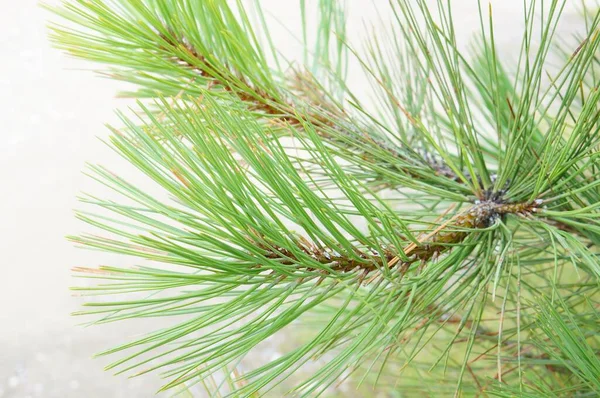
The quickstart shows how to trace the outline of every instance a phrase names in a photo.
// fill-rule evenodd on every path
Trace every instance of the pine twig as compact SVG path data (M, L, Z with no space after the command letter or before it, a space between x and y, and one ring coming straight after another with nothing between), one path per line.
M393 268L399 266L404 273L413 262L425 263L452 249L452 247L461 243L471 234L492 225L498 218L508 215L528 216L538 211L541 200L523 203L499 203L491 201L480 202L444 223L430 233L420 239L420 244L410 243L403 251L404 255L409 257L408 261L401 260L390 247L381 248L384 260L382 263L380 252L373 250L356 250L356 258L349 257L330 248L322 249L303 239L297 242L298 248L305 254L315 261L326 266L335 272L348 272L359 270L367 274L385 267ZM259 239L251 238L252 242L264 251L266 257L285 265L302 264L302 259L298 258L292 251L283 247L269 245L263 236ZM315 269L308 267L306 271L315 271Z

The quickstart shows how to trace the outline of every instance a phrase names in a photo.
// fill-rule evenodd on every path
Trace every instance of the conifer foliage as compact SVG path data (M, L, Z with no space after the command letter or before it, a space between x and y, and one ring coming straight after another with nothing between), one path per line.
M599 17L591 6L583 9L581 37L571 41L554 37L566 0L523 1L524 31L519 59L507 65L496 49L492 7L474 2L473 12L480 17L481 32L470 52L459 52L450 1L391 1L392 22L383 33L369 33L366 46L357 49L349 43L343 2L319 0L316 27L308 3L298 1L306 50L303 62L289 63L272 44L269 17L258 1L249 13L246 3L221 0L68 0L53 11L60 16L51 27L54 44L72 55L105 64L107 76L133 84L139 103L134 115L121 114L122 124L111 129L110 146L158 186L165 197L151 194L103 166L90 166L89 175L121 196L119 202L86 194L78 216L97 232L70 238L79 245L129 256L131 267L76 268L77 275L94 280L76 289L104 298L87 302L80 313L96 324L138 318L157 318L157 330L101 353L115 358L109 369L132 376L155 371L166 379L163 388L178 392L203 384L212 396L335 395L341 386L357 395L425 396L592 396L600 394L600 259L600 162ZM359 94L347 78L348 65L360 65L374 95ZM277 343L281 355L260 362L256 355Z

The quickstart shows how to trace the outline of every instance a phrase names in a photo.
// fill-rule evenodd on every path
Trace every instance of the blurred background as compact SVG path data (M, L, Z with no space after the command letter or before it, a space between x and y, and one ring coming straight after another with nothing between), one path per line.
M51 47L47 39L46 22L57 19L33 0L12 1L2 0L0 47L2 58L0 65L0 107L1 111L0 168L0 314L0 397L153 397L162 381L154 374L132 379L102 371L109 359L91 359L93 354L158 326L151 322L123 323L89 327L77 326L85 320L69 316L83 301L69 292L69 286L76 284L70 273L71 267L124 264L131 260L77 249L63 237L82 232L86 227L74 218L72 209L78 206L76 196L83 191L103 195L103 189L82 174L86 162L103 164L135 180L136 173L100 140L108 135L105 123L119 124L113 110L134 105L132 100L115 98L117 91L124 87L119 83L99 77L92 72L98 66L70 58ZM522 0L493 0L492 5L496 30L496 43L502 56L516 61L522 30ZM290 33L300 34L299 0L261 0L261 4L271 14L275 43L293 59L300 54L300 45L290 38ZM477 0L452 0L460 45L465 48L479 27ZM349 0L349 33L357 46L365 35L363 20L376 22L378 13L371 1ZM564 37L571 36L578 24L577 1L569 2L559 34ZM380 15L384 20L393 16L380 10ZM46 0L47 4L58 5L60 1Z

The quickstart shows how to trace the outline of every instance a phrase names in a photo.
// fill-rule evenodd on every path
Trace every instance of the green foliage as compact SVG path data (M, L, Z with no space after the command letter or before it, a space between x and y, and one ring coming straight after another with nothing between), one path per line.
M160 371L167 380L164 388L180 392L202 383L212 395L248 396L289 392L302 396L333 395L339 382L368 396L376 389L391 396L442 395L541 396L592 396L600 392L598 292L600 227L599 136L600 92L597 79L600 14L586 10L584 37L558 48L554 34L566 1L524 2L525 29L519 62L509 69L496 51L492 9L480 7L481 35L468 54L458 51L450 2L392 1L394 19L386 34L373 35L363 54L347 42L344 9L339 2L318 1L318 22L313 36L308 2L300 1L299 14L303 22L304 66L291 68L273 46L264 12L257 6L257 18L251 18L241 2L177 0L70 0L54 11L70 23L51 26L54 44L76 56L109 65L108 76L135 84L138 90L127 94L141 99L134 117L122 114L122 127L111 128L110 145L158 186L165 195L150 194L102 166L91 166L88 174L123 197L118 202L87 195L78 217L103 233L71 237L82 246L132 256L136 266L75 270L98 283L76 288L85 294L107 296L87 303L79 315L95 315L95 324L135 318L161 318L166 327L101 353L121 355L109 368L128 375ZM377 109L353 91L345 79L350 55L373 84ZM267 345L284 339L283 355L249 367L250 360Z

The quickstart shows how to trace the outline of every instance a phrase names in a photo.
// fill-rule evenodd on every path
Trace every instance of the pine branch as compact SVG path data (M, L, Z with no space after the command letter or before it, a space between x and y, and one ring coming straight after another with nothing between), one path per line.
M457 228L457 231L446 231L446 227L440 230L436 230L431 236L428 244L410 251L405 250L405 254L412 254L422 262L426 262L438 255L445 250L451 245L460 243L468 236L469 232L464 230L472 229L476 230L490 227L501 217L508 215L530 216L540 210L539 206L542 202L538 200L526 203L504 203L491 200L487 200L478 203L470 209L456 217L450 227L450 229Z
M244 79L244 77L232 70L226 65L218 65L212 68L205 55L199 53L197 49L193 47L185 37L176 37L172 31L167 35L159 34L160 39L165 42L168 46L163 46L157 43L157 47L165 53L173 53L172 49L184 49L193 60L193 62L180 56L173 56L171 59L174 63L186 66L198 73L198 75L206 78L210 78L209 87L219 86L226 91L230 92L234 90L239 99L252 105L248 109L260 111L268 115L277 116L281 121L298 125L302 123L296 116L295 105L288 101L276 98L266 91L252 85ZM232 87L231 82L236 81L238 87ZM164 27L163 30L169 31L168 27Z
M405 144L399 146L391 144L364 125L356 123L339 104L306 102L298 98L293 99L293 91L276 83L278 73L262 66L265 62L249 42L234 40L225 35L218 38L226 46L243 49L235 60L247 54L248 60L229 64L223 60L223 56L208 50L209 46L203 43L195 32L193 39L158 21L175 19L178 11L166 18L161 17L149 18L147 6L142 6L142 18L147 21L149 32L144 32L141 37L118 38L123 31L135 31L133 25L115 11L90 5L78 8L71 6L65 11L57 10L63 17L80 23L81 13L90 19L101 18L118 21L119 25L104 27L89 24L99 33L72 33L79 41L61 39L71 34L67 28L55 26L53 38L58 45L77 56L116 65L113 54L120 50L130 58L134 68L143 68L158 75L149 75L145 72L114 71L109 76L152 88L152 94L141 90L138 96L167 96L171 94L179 98L198 98L207 87L216 93L232 94L247 104L250 109L277 121L290 124L301 129L304 123L310 123L316 127L319 134L340 150L345 159L359 165L360 169L375 170L383 164L390 173L399 175L400 182L391 182L388 176L375 171L375 179L396 185L406 178L422 179L429 169L435 171L435 175L443 179L438 182L443 189L448 186L447 180L460 183L466 182L436 156L428 152L418 153ZM237 35L255 36L250 27L241 25L228 18L223 28L234 32L244 28L249 31ZM217 9L227 10L225 3L219 2ZM216 9L207 9L208 20ZM179 24L185 26L189 23L186 19ZM152 67L145 66L147 62L152 63ZM426 169L415 173L414 169Z
M263 90L252 86L240 75L225 65L221 66L211 67L206 57L198 52L185 37L174 38L174 34L160 35L161 39L174 49L183 48L195 62L176 56L171 60L178 64L186 66L197 72L200 76L212 78L209 87L219 86L229 92L233 91L238 98L248 104L250 110L259 111L267 115L276 117L277 121L289 124L301 129L305 123L310 123L315 126L319 135L338 147L341 146L353 151L366 145L374 145L377 149L388 153L393 159L401 159L417 166L427 166L437 175L461 183L460 178L446 165L430 153L424 152L420 154L418 160L408 154L402 148L395 148L378 138L356 130L357 126L343 121L348 115L326 99L321 90L308 75L296 73L291 88L296 92L302 93L303 104L301 112L292 101L282 99L280 94L276 97ZM378 158L367 152L361 157L373 163L378 163ZM413 178L420 178L421 174L413 173L409 170L401 170ZM223 81L236 82L237 87L232 87L230 83L223 83ZM169 48L159 47L167 53L172 53ZM389 164L390 169L396 169L395 165Z
M465 212L456 216L427 235L420 241L419 245L411 244L401 251L409 259L405 261L399 260L392 248L377 248L383 251L381 256L377 251L366 252L356 249L356 255L359 259L346 257L332 248L323 248L315 246L305 239L301 239L297 244L300 250L320 264L325 265L334 272L350 272L358 270L366 274L376 270L380 270L388 266L392 268L398 266L405 272L412 263L419 261L423 264L464 241L471 234L493 225L499 217L509 215L529 216L539 210L538 206L541 202L513 204L498 203L493 201L485 201L477 204ZM264 236L257 240L250 239L255 246L264 250L267 258L275 260L282 264L291 265L301 263L301 259L288 249L271 245L265 242ZM316 270L309 267L308 271Z
M598 303L600 226L599 139L600 92L594 68L600 44L600 13L587 13L585 31L556 70L549 59L565 0L525 3L525 29L519 63L507 67L496 49L492 9L480 10L480 44L466 53L459 51L452 12L445 4L416 0L392 3L393 24L388 32L372 38L364 55L347 42L344 12L336 2L320 1L314 49L306 48L304 63L287 75L269 37L265 14L258 8L259 31L239 3L235 10L224 0L198 1L186 0L70 0L58 12L78 28L54 26L54 43L77 56L112 66L112 76L138 85L136 97L153 99L151 106L141 102L135 119L121 115L123 128L112 128L111 146L166 194L151 194L104 168L92 166L89 175L118 194L120 201L83 196L85 206L100 211L80 211L77 217L102 233L71 237L79 245L138 258L145 262L139 267L76 268L77 274L101 283L75 289L85 294L106 294L106 301L90 301L78 315L96 315L95 324L137 318L165 318L169 326L102 353L128 352L108 368L140 374L163 369L167 389L208 380L260 351L263 343L293 328L295 339L280 357L253 366L231 383L231 396L269 393L319 396L341 380L371 396L375 385L384 393L398 388L421 395L456 395L573 394L594 391L595 360L600 347L589 335ZM347 52L362 68L378 98L372 107L346 85ZM309 44L307 3L302 2L303 42ZM321 360L321 366L302 381L301 370ZM559 304L564 313L555 312L546 301Z

